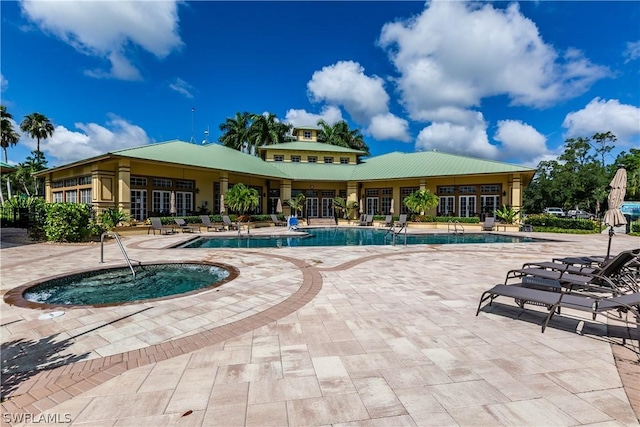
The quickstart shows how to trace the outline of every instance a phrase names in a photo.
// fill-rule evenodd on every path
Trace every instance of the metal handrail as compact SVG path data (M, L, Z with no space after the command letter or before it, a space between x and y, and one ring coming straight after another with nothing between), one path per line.
M115 238L117 243L120 248L125 259L128 265L132 272L132 273L135 280L136 275L135 271L132 265L131 261L126 252L122 244L118 234L114 232L104 232L101 236L101 248L100 263L104 263L104 239L107 235L111 236ZM140 261L135 261L138 262L140 265Z
M457 229L459 225L462 230L462 234L464 234L465 230L464 231L464 227L463 225L459 223L460 222L456 220L454 224L455 225L456 235L457 233Z
M447 227L448 233L451 232L451 226L453 225L454 230L454 234L458 234L458 225L462 230L462 234L464 234L464 226L463 226L458 222L460 221L452 221L450 220L447 222L448 228Z

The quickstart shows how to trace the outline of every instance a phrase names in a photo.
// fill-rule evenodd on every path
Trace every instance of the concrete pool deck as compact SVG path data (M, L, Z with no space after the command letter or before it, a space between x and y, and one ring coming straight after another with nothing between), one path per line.
M556 256L606 253L608 235L517 234L558 240L538 243L273 248L269 249L165 249L194 235L136 235L122 238L130 258L146 262L204 260L233 265L241 272L237 278L217 289L174 299L104 308L34 310L1 304L2 353L8 372L3 375L2 423L42 422L42 417L74 425L124 426L155 425L367 425L637 425L640 412L640 367L633 358L638 356L609 336L614 329L589 323L585 336L574 333L578 318L572 313L554 319L544 335L540 333L541 311L518 309L512 301L499 299L476 318L475 312L481 292L503 281L507 271L526 262L548 260ZM13 244L2 242L0 289L3 294L9 289L49 277L99 267L100 245ZM618 234L613 238L612 253L640 246L637 238ZM104 248L105 265L123 265L122 254L112 241ZM41 314L63 310L60 317L40 319ZM251 233L271 233L275 229L257 229Z

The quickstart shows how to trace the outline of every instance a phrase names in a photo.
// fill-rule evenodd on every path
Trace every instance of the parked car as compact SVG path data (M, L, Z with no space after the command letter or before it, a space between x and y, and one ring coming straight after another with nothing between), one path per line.
M563 217L563 219L566 215L562 208L556 207L548 207L543 210L544 214L550 215L554 215L558 217Z
M580 219L587 219L592 220L596 218L595 214L581 210L568 210L566 214L567 218Z
M628 202L624 201L620 209L623 215L629 215L632 221L640 220L640 202Z

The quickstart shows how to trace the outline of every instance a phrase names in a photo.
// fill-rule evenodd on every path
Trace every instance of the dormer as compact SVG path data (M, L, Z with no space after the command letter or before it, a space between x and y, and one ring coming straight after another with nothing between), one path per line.
M318 135L320 131L319 127L309 126L301 126L297 127L293 127L292 134L296 141L307 142L318 142Z

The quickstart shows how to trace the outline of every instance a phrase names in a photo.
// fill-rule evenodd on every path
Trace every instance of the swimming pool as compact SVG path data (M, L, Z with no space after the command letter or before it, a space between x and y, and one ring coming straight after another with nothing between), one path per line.
M393 235L385 229L335 227L328 228L312 228L304 229L305 234L298 234L287 236L286 232L280 235L267 236L243 235L236 237L199 237L177 246L177 248L251 248L329 246L350 246L389 245L393 244ZM406 234L406 241L407 245L420 244L458 244L481 243L515 243L538 242L545 240L535 238L487 233L474 233L460 234L443 233L439 234ZM405 234L397 235L395 243L399 245L405 245Z

